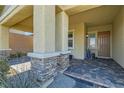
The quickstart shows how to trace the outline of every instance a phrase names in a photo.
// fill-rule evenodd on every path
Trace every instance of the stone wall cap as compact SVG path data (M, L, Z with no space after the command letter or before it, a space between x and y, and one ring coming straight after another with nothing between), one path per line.
M71 51L61 51L60 54L67 54L71 53Z
M45 53L40 53L34 52L32 53L28 53L29 58L30 57L37 58L46 58L58 56L61 54L57 52Z
M13 49L8 48L10 49L0 49L0 51L12 50Z

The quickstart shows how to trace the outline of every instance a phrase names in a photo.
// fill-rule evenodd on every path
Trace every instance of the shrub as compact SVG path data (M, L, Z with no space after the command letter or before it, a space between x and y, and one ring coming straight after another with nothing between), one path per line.
M18 56L15 54L10 54L10 58L16 58Z
M8 72L10 68L8 62L5 60L1 60L0 63L0 70L3 74L7 74L7 72Z
M26 53L20 52L18 52L16 53L17 57L27 56L26 55Z
M7 62L8 61L2 60L0 60L0 87L6 87L7 85L6 81L7 77L6 76L9 70L9 66Z
M8 86L6 87L13 88L28 88L39 87L40 86L37 82L32 80L34 76L32 76L32 72L31 71L27 71L22 73L17 73L17 75L10 77L7 82Z
M18 52L14 54L10 54L10 58L19 58L23 56L26 56L26 53L20 52Z

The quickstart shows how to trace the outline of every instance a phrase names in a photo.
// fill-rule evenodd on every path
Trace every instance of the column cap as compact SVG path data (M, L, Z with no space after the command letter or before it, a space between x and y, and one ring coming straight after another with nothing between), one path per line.
M2 51L13 50L9 48L7 49L0 49L0 51Z
M61 51L58 53L63 54L67 54L72 52L70 51Z
M37 58L42 58L40 59L45 58L46 58L58 56L61 54L67 54L72 52L70 51L57 51L59 52L54 52L44 53L36 52L28 53L29 58L30 57Z
M56 52L44 53L32 52L33 53L28 53L29 58L30 57L37 58L45 58L54 57L60 55L60 53Z

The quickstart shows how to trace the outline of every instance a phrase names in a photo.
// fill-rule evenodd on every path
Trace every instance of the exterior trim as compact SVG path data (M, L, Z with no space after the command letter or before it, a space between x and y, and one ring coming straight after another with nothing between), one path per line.
M43 58L47 58L51 57L58 56L61 54L67 54L72 52L70 51L59 51L61 52L56 52L44 53L32 52L34 53L28 53L28 56L34 58L39 58L39 59Z
M11 6L6 10L8 11L4 11L6 12L0 17L0 22L4 20L11 12L12 14L12 11L16 9L18 6L19 5L13 5L15 6Z

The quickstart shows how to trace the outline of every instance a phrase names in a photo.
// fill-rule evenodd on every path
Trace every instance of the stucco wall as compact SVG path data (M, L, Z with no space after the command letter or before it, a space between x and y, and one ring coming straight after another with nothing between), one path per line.
M48 6L50 5L42 6L39 5L37 6L38 5L34 6L33 15L33 25L34 23L33 32L34 30L33 43L34 48L33 51L35 52L39 52L43 53L48 52L55 52L55 7L56 6L52 5Z
M124 67L124 7L122 7L122 8L119 12L116 18L113 23L113 33L112 31L113 35L112 33L113 37L113 59L117 62L122 66Z
M86 29L85 28L85 24L83 23L79 23L81 24L76 24L76 25L70 28L70 30L73 29L74 31L74 49L71 50L73 55L74 55L74 58L80 59L84 59L85 57L85 44L86 46L85 42L85 38L86 40L85 35Z
M68 16L65 12L61 12L61 13L56 14L56 28L55 35L56 33L55 37L56 35L55 39L56 43L55 42L56 46L56 51L67 51L68 49Z
M33 47L33 43L32 36L26 36L13 33L9 33L9 45L12 50L11 52L13 53L20 52L27 52L32 51Z
M9 49L9 31L8 27L2 26L0 26L0 49Z

